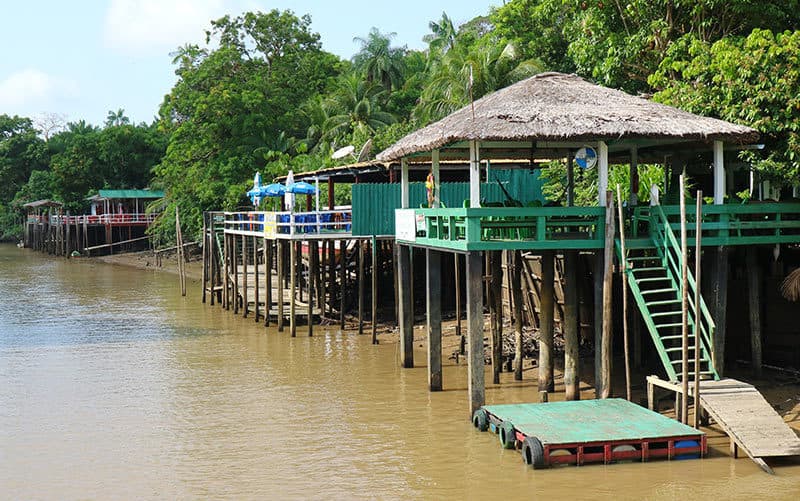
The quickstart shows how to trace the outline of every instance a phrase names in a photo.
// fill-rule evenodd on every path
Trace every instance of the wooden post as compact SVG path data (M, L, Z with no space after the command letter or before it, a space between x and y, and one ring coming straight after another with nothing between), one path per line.
M593 272L594 282L593 298L594 302L593 312L594 320L593 324L594 330L594 346L595 350L594 363L595 398L601 398L602 390L602 375L603 315L604 265L604 254L601 252L596 252L594 258L594 268Z
M565 393L565 400L580 400L580 396L579 334L578 296L579 258L578 251L572 250L566 250L564 257L564 272L565 277L564 292L564 315L562 329L564 335L565 349L564 375Z
M614 243L615 228L614 199L611 191L606 191L606 213L604 258L603 291L602 331L601 360L601 398L609 398L611 394L611 378L613 351L613 325L612 306L613 292L612 288L613 280Z
M468 387L470 410L470 416L485 403L485 386L483 336L484 321L483 316L483 293L482 264L481 253L472 251L467 253L466 258L467 309L468 363Z
M319 249L318 251L317 243L308 241L309 255L308 294L308 313L307 317L308 325L308 333L309 337L313 337L313 327L315 296L315 281L317 274L317 260Z
M555 256L553 251L546 251L541 253L540 317L539 344L538 383L538 391L554 392L553 346L554 338L554 306L555 302L554 293L554 260Z
M761 306L760 293L762 272L758 262L758 251L756 247L747 247L746 253L748 289L749 309L749 313L751 333L751 351L752 369L756 378L760 378L762 374L762 343L761 339L762 331L760 315Z
M515 355L514 376L515 380L520 381L523 379L523 330L522 326L523 294L521 282L522 268L522 260L521 251L517 250L512 252L512 260L510 286L511 287L512 303L515 331Z
M357 241L358 249L358 335L363 335L365 293L364 270L364 247L365 243L362 239Z
M216 244L216 236L213 224L213 216L209 216L210 226L208 240L209 241L208 254L210 256L209 269L210 275L209 279L210 285L210 303L213 307L215 303L215 298L218 294L217 290L218 272L217 268L218 262Z
M347 289L347 240L340 240L340 282L339 286L340 298L340 325L341 329L345 329L345 292Z
M278 332L283 332L284 328L284 279L285 267L284 263L285 251L285 243L281 240L276 240L277 262L276 268L277 276L277 326Z
M272 241L265 238L263 240L263 246L265 269L265 306L264 315L265 327L269 327L270 323L270 313L272 305L272 294L273 290L272 285Z
M319 306L321 315L321 319L326 317L327 311L327 302L326 302L328 287L326 278L328 269L326 266L328 243L327 239L321 242L321 249L319 267L320 288L319 301Z
M335 272L336 268L335 249L335 241L331 239L328 243L328 279L329 287L328 285L329 302L328 306L331 317L333 317L335 296L336 292L336 277Z
M696 194L696 217L695 240L695 278L694 309L695 313L694 332L695 339L694 348L695 357L694 386L694 427L698 430L700 426L701 406L700 400L701 380L700 356L702 345L700 296L701 274L702 232L702 206L703 194L702 190L698 190Z
M400 345L401 365L405 368L410 368L414 367L413 341L413 307L410 287L411 281L410 255L411 249L405 245L398 245L398 273L399 303L400 313L399 317L400 329Z
M426 290L427 304L428 363L428 379L430 391L442 391L442 338L441 315L441 255L439 251L426 249L427 273Z
M719 376L722 377L724 373L725 359L726 324L727 296L729 265L728 259L729 255L728 247L721 246L716 249L716 255L712 262L712 267L713 271L712 276L713 283L712 284L713 311L715 326L714 336L712 341L714 354L712 355L714 362L715 368Z
M233 249L231 258L233 265L233 271L234 289L232 294L234 303L234 314L238 314L239 310L239 283L238 254L237 243L238 245L238 236L232 233L231 238Z
M372 238L371 253L371 318L372 340L373 345L378 343L377 336L377 307L378 295L377 284L378 276L377 245L376 237L373 234Z
M209 263L208 262L209 254L208 249L210 241L210 238L207 226L207 214L203 213L203 222L202 231L203 235L202 256L202 303L205 304L206 300L207 291Z
M491 267L490 295L489 293L490 307L491 341L493 380L494 384L499 384L502 370L502 356L503 352L502 333L502 281L503 277L502 270L502 255L501 251L493 251L488 253Z
M249 250L248 237L243 235L242 236L242 298L243 318L247 318L249 310L248 285L249 279L248 272Z
M681 241L681 296L682 318L682 339L681 362L682 366L681 377L681 388L682 386L680 422L688 425L689 357L688 318L689 314L688 297L688 242L686 218L685 183L685 174L681 174L679 183L680 195L680 205L681 221L680 225Z
M454 269L455 291L455 310L456 321L455 334L462 339L460 344L463 348L464 345L461 324L462 315L461 296L461 284L460 261L459 253L453 253L454 261ZM463 350L460 355L464 355Z
M290 310L289 317L290 333L291 337L296 337L296 307L297 285L297 271L298 267L297 258L297 246L295 240L290 240L290 298Z
M183 251L183 241L178 207L176 205L176 236L178 248L177 254L178 258L178 269L182 296L186 296L185 263Z
M223 278L223 307L226 311L230 309L230 284L229 280L230 274L230 258L231 254L230 243L230 235L224 233L224 228L223 230Z
M255 322L259 324L260 318L260 288L259 265L259 253L257 244L259 240L255 237L252 238L253 244L253 256L254 278L254 312Z
M631 382L630 361L629 344L628 321L628 286L627 275L628 267L625 238L625 222L623 212L623 204L621 196L621 186L617 183L617 194L619 225L620 243L621 256L620 263L621 267L622 289L623 311L622 317L623 321L623 334L624 356L625 371L626 391L626 397L628 401L632 401L631 392Z

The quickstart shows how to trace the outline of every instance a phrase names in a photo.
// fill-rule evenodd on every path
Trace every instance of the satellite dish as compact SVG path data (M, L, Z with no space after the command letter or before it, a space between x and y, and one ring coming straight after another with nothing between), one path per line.
M597 154L595 150L588 146L580 148L575 155L575 160L579 167L583 169L591 169L596 165L597 161Z
M367 160L371 152L372 146L372 139L369 139L363 146L357 158L357 162L363 162Z
M331 157L333 159L341 159L353 154L355 150L355 146L350 145L337 150L333 153Z

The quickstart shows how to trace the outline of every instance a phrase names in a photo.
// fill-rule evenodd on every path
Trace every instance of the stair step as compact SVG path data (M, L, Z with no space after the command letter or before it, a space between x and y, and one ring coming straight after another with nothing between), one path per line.
M646 306L657 306L673 304L679 304L683 301L680 299L676 299L674 300L669 300L657 301L646 303L645 302Z
M649 282L666 281L670 280L669 277L665 276L666 277L657 277L645 278L637 279L635 280L639 283Z
M672 323L670 324L657 324L655 325L656 329L665 328L677 327L681 327L682 325L682 323Z
M677 347L673 348L665 348L665 352L677 352L682 351L682 347ZM694 351L694 346L692 345L690 346L689 347L689 351Z
M682 339L683 335L672 335L668 336L660 336L661 341L670 340L675 340ZM693 340L694 336L690 333L688 337L690 341ZM682 324L676 324L679 326Z
M643 295L648 294L655 294L660 293L673 292L678 293L677 289L673 288L669 288L667 289L660 289L641 291L642 296Z
M640 261L654 260L658 260L662 259L658 256L635 256L633 257L628 257L627 260L630 261Z
M654 313L650 313L650 317L654 317L673 316L682 314L683 313L679 310L679 311L660 312Z
M646 267L642 268L632 268L631 271L634 272L643 272L648 271L646 272L655 271L667 271L662 267Z

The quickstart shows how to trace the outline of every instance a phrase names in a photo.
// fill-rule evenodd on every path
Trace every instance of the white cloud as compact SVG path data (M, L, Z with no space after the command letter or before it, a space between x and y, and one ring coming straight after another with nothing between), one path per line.
M127 53L140 54L158 50L171 50L188 42L200 42L204 36L204 30L208 28L211 20L220 17L226 13L225 0L112 0L105 18L104 35L105 43L110 47Z
M13 73L0 81L0 110L12 112L16 112L37 105L43 106L56 97L74 97L78 92L77 84L71 80L51 75L37 69L27 68Z

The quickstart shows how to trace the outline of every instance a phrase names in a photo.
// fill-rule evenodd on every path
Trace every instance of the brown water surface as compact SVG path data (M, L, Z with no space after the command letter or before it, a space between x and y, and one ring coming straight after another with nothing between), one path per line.
M7 245L0 247L0 495L8 499L262 498L287 499L415 498L432 499L530 499L545 496L554 499L799 499L800 465L779 466L777 477L765 475L748 459L733 460L727 456L725 441L711 437L716 449L704 460L562 467L541 471L525 468L517 452L501 450L496 436L474 430L466 418L466 367L448 364L443 375L447 391L431 394L426 389L426 368L400 370L396 343L371 346L369 337L319 328L315 337L291 337L200 303L194 283L187 298L180 298L174 276L82 261L54 259ZM491 403L531 401L536 391L532 384L505 383L487 391Z

